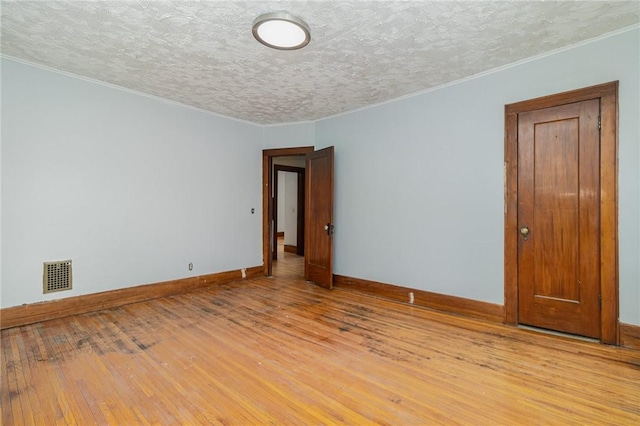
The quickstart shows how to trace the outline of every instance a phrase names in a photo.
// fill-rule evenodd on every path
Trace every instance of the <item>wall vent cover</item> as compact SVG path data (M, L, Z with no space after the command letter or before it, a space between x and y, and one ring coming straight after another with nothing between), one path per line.
M72 260L64 260L66 261L44 262L43 283L43 293L45 294L59 291L70 290L72 289Z

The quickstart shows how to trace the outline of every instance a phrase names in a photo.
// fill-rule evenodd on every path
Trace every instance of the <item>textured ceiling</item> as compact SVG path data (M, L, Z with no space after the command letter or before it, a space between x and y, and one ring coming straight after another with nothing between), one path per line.
M163 1L1 1L1 52L5 55L150 94L228 116L264 124L314 120L421 91L638 23L640 19L640 1L608 1L544 1L499 2L495 1ZM250 24L263 12L285 10L304 19L311 29L312 42L300 51L280 51L269 49L253 39Z

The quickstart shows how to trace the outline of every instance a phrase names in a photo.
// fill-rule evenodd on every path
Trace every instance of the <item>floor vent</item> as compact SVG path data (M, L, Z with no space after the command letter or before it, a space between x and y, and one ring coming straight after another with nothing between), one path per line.
M43 293L45 294L59 291L70 290L72 289L72 260L64 260L66 261L44 262L43 283Z

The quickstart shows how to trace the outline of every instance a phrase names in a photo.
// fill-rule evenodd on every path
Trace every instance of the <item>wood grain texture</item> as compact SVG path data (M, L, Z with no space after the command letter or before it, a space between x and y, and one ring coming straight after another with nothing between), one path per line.
M618 120L618 81L604 87L601 96L601 158L600 163L601 175L600 180L601 228L600 232L601 246L601 285L602 303L601 310L602 332L601 340L605 343L614 344L619 344L619 339L617 323L619 316L619 294L618 231Z
M623 323L620 323L619 326L620 341L620 345L626 348L635 349L640 350L640 326Z
M263 151L262 166L263 177L262 178L262 223L263 257L263 272L264 276L270 276L272 272L271 235L271 229L273 218L272 201L271 189L273 184L271 172L273 161L273 157L268 154L267 152Z
M302 172L297 174L297 214L296 227L297 231L296 238L297 255L304 256L305 236L306 228L305 230L306 212L305 210L306 206L306 196L305 198L306 190L305 186L306 180L306 171L304 168Z
M273 260L277 260L277 248L278 234L277 230L279 226L278 220L279 212L278 214L279 198L280 197L279 190L279 179L278 166L274 164L273 166L272 181L272 200L270 208L272 212L272 221L270 221L272 227L272 231L270 235L271 258L273 262ZM282 196L284 197L284 193Z
M599 98L605 98L611 96L615 93L617 96L618 81L614 81L584 88L558 93L506 105L505 110L507 114L517 114L523 111L528 111L550 107Z
M263 266L256 266L254 267L246 268L246 272L245 270L247 280L248 279L250 279L263 276Z
M617 345L619 341L618 330L619 303L618 286L618 273L617 176L618 82L613 82L511 104L505 106L505 172L506 176L505 191L505 259L504 263L505 297L505 323L518 324L518 268L517 237L518 233L517 206L518 153L517 148L518 122L518 113L593 99L600 99L601 110L600 211L600 271L602 303L601 312L601 342Z
M532 332L503 325L446 314L339 288L329 291L302 280L300 257L287 253L274 265L274 277L229 283L116 308L1 331L2 424L129 424L203 424L236 425L259 424L384 424L407 425L446 424L638 424L640 420L640 352Z
M102 310L156 298L165 297L190 291L200 288L224 283L242 278L242 270L235 270L163 282L137 286L97 293L71 297L50 301L5 308L0 310L0 328L2 329L74 315ZM246 278L252 278L262 275L263 266L256 266L245 270Z
M297 246L289 245L284 245L284 251L289 253L293 253L297 254L298 249Z
M600 102L596 99L519 113L518 122L518 229L528 229L528 235L518 237L518 323L599 339L601 335L599 303L600 287L600 181L600 154L598 121Z
M504 247L505 252L504 261L504 297L505 323L516 326L518 319L518 284L517 280L518 272L517 254L518 250L518 218L517 213L518 193L517 174L518 166L517 143L517 113L510 112L508 104L505 108L505 144L504 149L505 153L504 174L505 199L504 214Z
M504 311L502 306L485 302L404 287L340 275L334 275L334 285L343 289L361 292L373 296L406 303L411 303L411 293L413 297L413 304L419 306L459 315L501 323L504 318Z
M305 211L307 216L305 222L305 276L307 280L312 281L325 288L331 289L333 285L333 217L334 195L334 146L306 154L306 202Z

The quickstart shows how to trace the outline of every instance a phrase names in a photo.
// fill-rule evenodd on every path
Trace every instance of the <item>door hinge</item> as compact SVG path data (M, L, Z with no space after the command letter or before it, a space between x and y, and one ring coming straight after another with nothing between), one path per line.
M598 116L598 128L600 131L601 127L601 116Z

